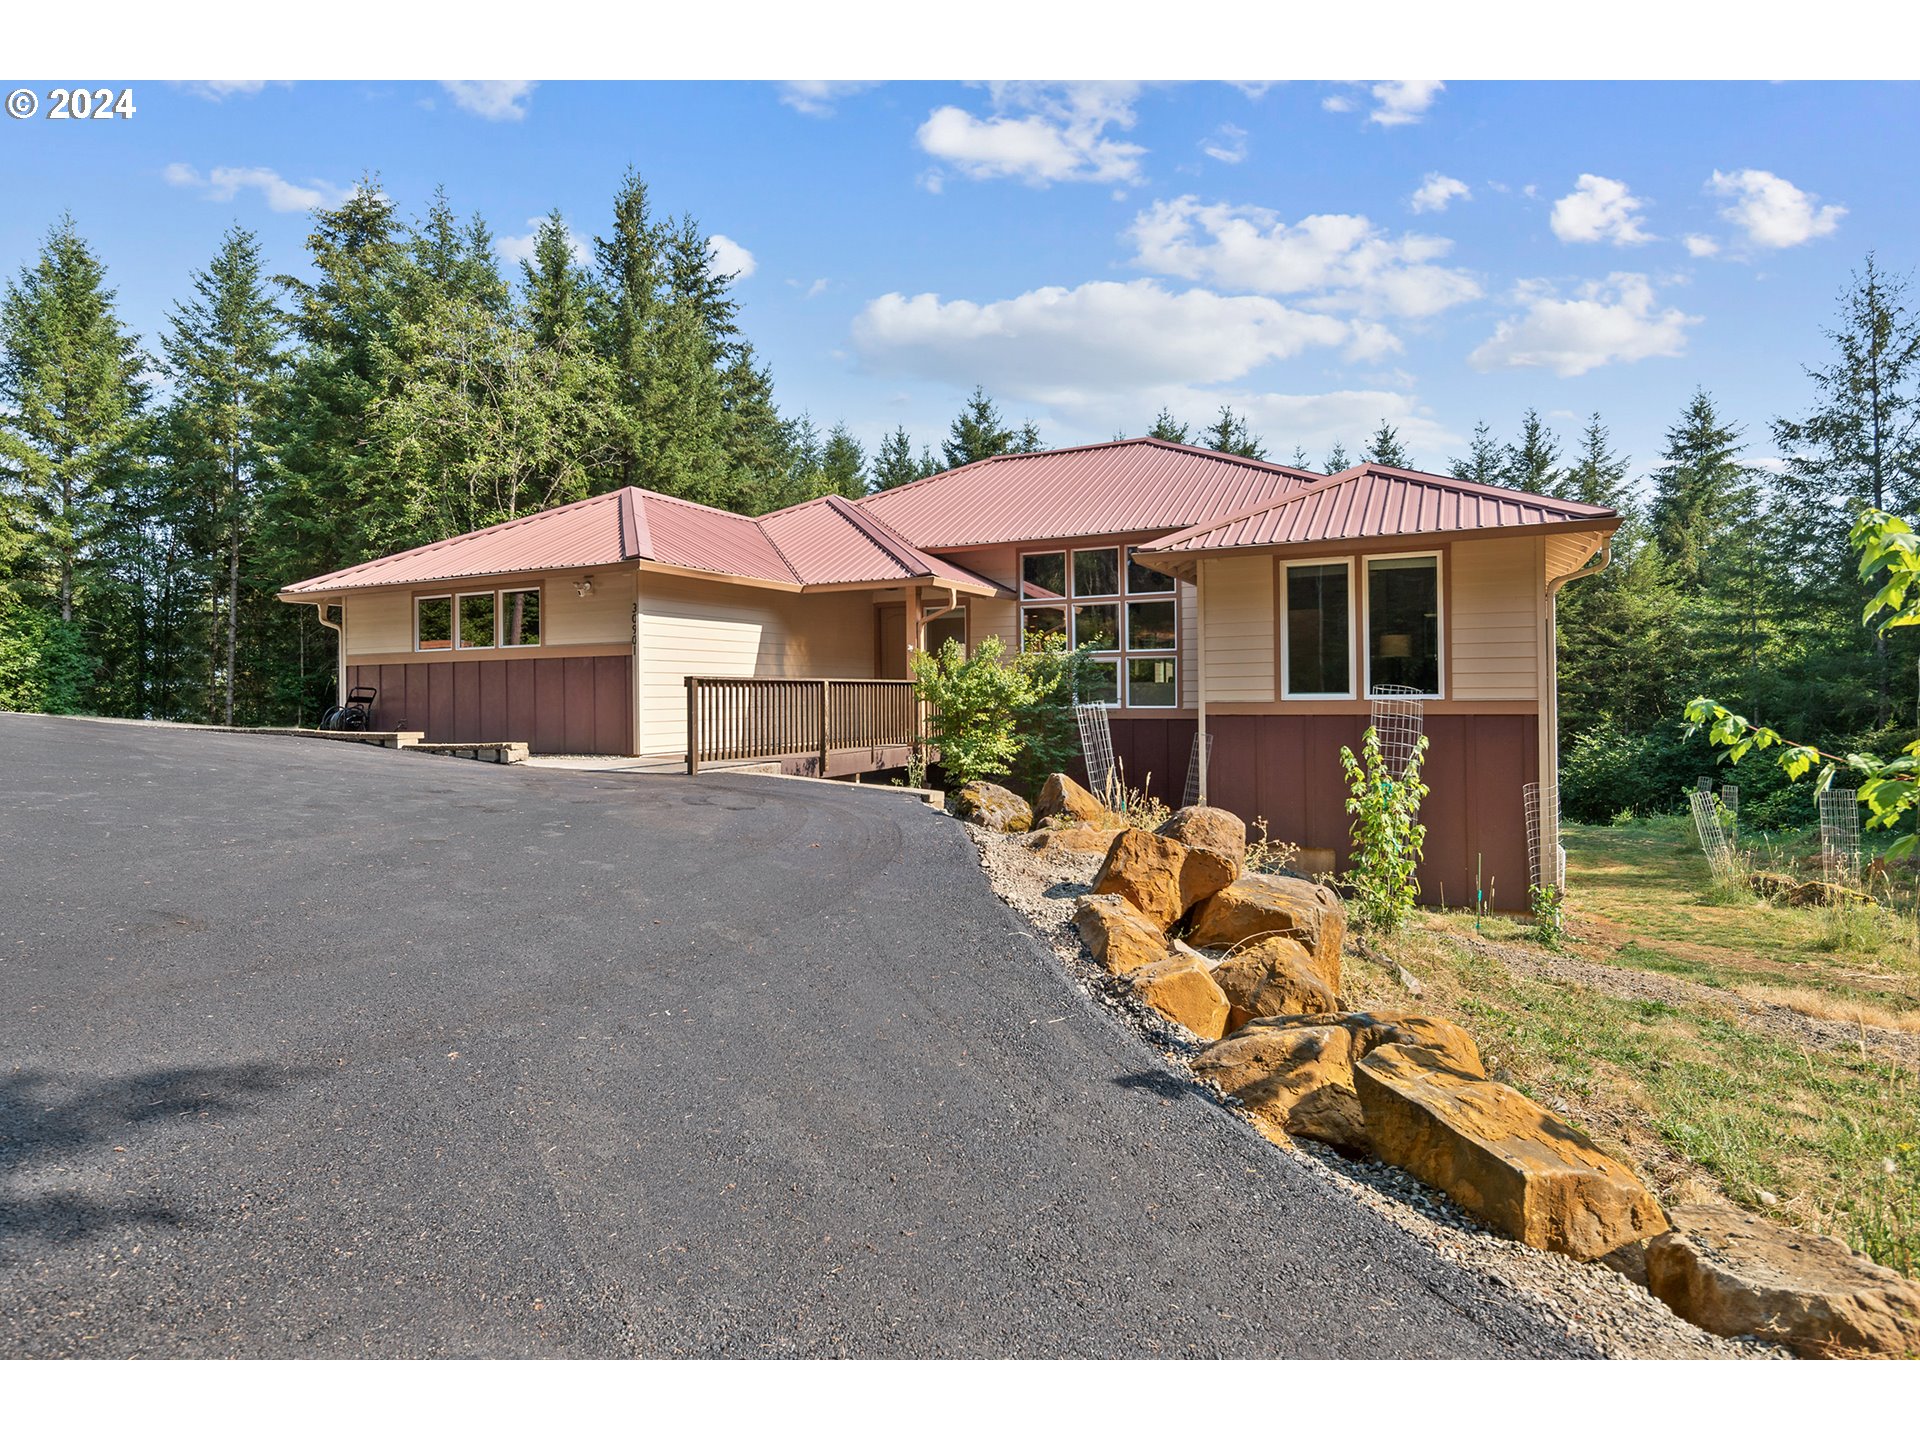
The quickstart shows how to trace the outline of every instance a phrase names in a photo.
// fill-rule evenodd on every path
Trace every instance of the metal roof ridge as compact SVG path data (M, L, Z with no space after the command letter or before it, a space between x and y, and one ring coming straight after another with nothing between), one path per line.
M867 539L891 558L911 575L928 577L934 573L929 556L876 516L868 516L851 500L839 494L820 497L836 514L852 525Z
M1364 463L1352 468L1356 471L1377 473L1393 478L1490 498L1537 504L1547 507L1560 507L1577 513L1578 518L1602 518L1617 517L1619 512L1612 508L1521 489L1446 475L1372 463Z
M1266 500L1225 516L1203 521L1144 543L1134 548L1154 552L1241 522L1291 505L1329 490L1350 484L1365 472L1361 467L1352 467L1287 494Z

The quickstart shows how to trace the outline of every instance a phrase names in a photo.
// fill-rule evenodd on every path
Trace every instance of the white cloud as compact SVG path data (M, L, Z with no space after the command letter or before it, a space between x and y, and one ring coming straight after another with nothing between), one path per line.
M803 285L799 280L788 280L788 285L802 290L802 299L811 300L826 292L829 287L829 280L823 276Z
M546 222L546 217L537 216L527 218L527 232L521 236L496 236L495 249L510 264L531 261L534 257L539 228ZM566 232L569 248L576 264L586 265L590 257L590 249L587 240L568 227Z
M204 176L192 166L177 162L164 167L163 176L169 185L204 190L208 199L220 202L232 201L241 190L258 190L271 210L284 213L305 212L321 206L338 206L354 193L354 187L338 187L314 178L301 185L287 180L267 167L216 167Z
M1816 206L1816 196L1765 170L1747 169L1734 172L1714 171L1707 185L1709 192L1734 199L1734 203L1721 210L1721 216L1742 229L1751 245L1770 249L1790 248L1833 233L1847 209L1838 205Z
M879 82L810 80L778 82L777 88L780 102L803 114L818 118L830 117L835 111L839 101L872 87Z
M869 363L892 372L907 371L965 386L980 383L1016 399L1081 404L1104 391L1225 382L1311 347L1332 348L1367 340L1345 321L1288 307L1269 297L1220 295L1203 289L1172 293L1151 279L1042 288L1005 300L984 303L891 293L870 301L853 322L854 345Z
M1424 318L1480 295L1480 287L1467 272L1430 263L1450 252L1450 240L1410 233L1394 237L1359 215L1309 215L1291 226L1271 211L1259 207L1201 203L1193 195L1169 201L1161 201L1137 215L1129 233L1137 248L1133 263L1152 272L1270 294L1310 294L1312 307Z
M1683 237L1683 242L1690 256L1697 258L1709 258L1719 253L1719 243L1709 236L1701 234L1689 234Z
M710 265L715 274L742 279L750 277L757 268L757 260L747 248L724 235L715 233L707 238Z
M1582 286L1573 299L1561 299L1543 282L1529 282L1518 288L1515 299L1527 307L1521 315L1500 322L1494 334L1467 357L1476 369L1549 368L1562 377L1577 376L1604 365L1683 354L1687 329L1701 320L1672 307L1656 310L1653 287L1644 274L1617 273Z
M1416 123L1422 119L1445 85L1439 81L1386 81L1374 83L1370 88L1377 107L1369 113L1369 121L1387 127Z
M1247 131L1230 123L1221 125L1214 135L1202 142L1203 152L1213 159L1230 164L1238 164L1247 157Z
M526 107L537 82L520 80L458 80L440 82L458 107L492 121L522 120L527 112Z
M1428 172L1421 186L1410 197L1411 208L1416 213L1442 212L1456 199L1471 199L1471 191L1464 182L1437 172Z
M1015 178L1040 187L1058 181L1137 182L1144 147L1110 137L1108 129L1129 130L1136 120L1131 103L1139 87L1123 83L1075 83L1060 85L997 83L990 87L992 113L983 118L952 104L935 109L917 132L917 141L925 152L972 179Z
M1323 110L1334 113L1349 113L1355 108L1355 103L1351 96L1343 94L1334 94L1323 98L1321 103Z
M196 80L176 83L201 98L217 102L238 96L249 96L259 94L270 84L290 86L291 81L245 80Z
M1563 241L1575 243L1609 242L1617 246L1643 244L1655 238L1642 229L1638 214L1645 202L1632 194L1624 182L1583 172L1579 177L1574 191L1554 202L1550 223L1553 233Z

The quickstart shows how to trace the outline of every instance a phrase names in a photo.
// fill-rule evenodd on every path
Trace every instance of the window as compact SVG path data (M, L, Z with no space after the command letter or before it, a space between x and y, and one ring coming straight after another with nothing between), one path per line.
M500 644L504 647L536 647L541 641L540 591L536 588L502 591L500 597Z
M1177 582L1172 576L1146 568L1133 559L1134 549L1129 547L1126 585L1128 594L1173 593Z
M924 625L923 648L930 653L937 653L948 639L956 640L965 651L967 644L967 613L963 610L952 614L944 615L928 620Z
M1107 546L1038 552L1021 555L1021 632L1023 646L1053 634L1093 652L1087 683L1079 701L1129 707L1176 708L1178 704L1178 661L1179 616L1176 581L1137 562L1131 547Z
M1127 648L1134 651L1171 651L1177 647L1176 608L1174 600L1147 602L1129 602Z
M496 597L492 591L475 594L463 594L458 597L458 626L457 645L461 649L494 648L496 640L495 624L496 612Z
M1353 694L1351 674L1351 565L1348 561L1313 564L1290 564L1284 568L1284 698L1351 698Z
M1074 630L1072 642L1075 646L1090 646L1099 651L1110 651L1119 649L1119 608L1116 603L1077 605L1074 610Z
M1171 656L1163 658L1130 657L1128 663L1128 703L1130 707L1170 708L1176 705L1176 662Z
M1435 555L1370 559L1366 562L1367 672L1369 694L1384 685L1406 686L1417 694L1431 698L1441 696L1439 559Z
M1063 598L1066 590L1066 569L1064 552L1052 552L1025 555L1022 559L1022 600L1046 600Z
M1112 596L1120 593L1119 552L1117 547L1093 550L1075 551L1073 555L1073 593L1076 598L1095 596Z
M421 651L452 649L452 598L448 595L416 597L416 648Z

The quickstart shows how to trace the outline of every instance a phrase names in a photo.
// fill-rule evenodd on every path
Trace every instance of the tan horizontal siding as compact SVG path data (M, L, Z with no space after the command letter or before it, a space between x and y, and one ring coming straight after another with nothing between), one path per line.
M1451 553L1449 632L1451 671L1447 684L1448 694L1459 701L1538 700L1541 597L1544 584L1540 542L1529 537L1454 542Z
M1206 606L1204 665L1208 702L1271 702L1275 697L1275 604L1273 562L1268 555L1206 560L1203 584Z
M989 635L999 636L1005 654L1017 654L1021 647L1019 607L1016 601L991 598L974 597L970 602L969 640L975 647ZM1018 593L1019 573L1018 551L1008 546L966 553L960 562L975 573L1004 585Z
M411 593L406 591L349 594L344 601L347 653L350 659L362 655L412 651L413 647Z
M649 574L640 589L642 749L651 754L683 751L686 744L686 677L692 676L871 678L874 674L875 624L873 596L861 590L798 595L757 588Z

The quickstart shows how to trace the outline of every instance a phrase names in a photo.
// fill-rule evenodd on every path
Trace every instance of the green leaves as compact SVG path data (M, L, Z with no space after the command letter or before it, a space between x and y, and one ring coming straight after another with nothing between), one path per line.
M1374 726L1363 734L1361 757L1357 760L1350 749L1343 746L1339 756L1351 791L1344 808L1354 817L1349 831L1353 842L1352 863L1345 880L1358 925L1393 933L1404 926L1420 893L1415 873L1422 855L1426 830L1416 817L1429 788L1419 779L1429 741L1422 735L1404 769L1397 774L1387 767Z
M1000 637L987 636L969 657L959 641L948 639L937 652L914 649L909 660L919 697L930 709L931 738L941 751L941 763L951 784L959 785L1008 774L1021 750L1016 726L1021 711L1046 696L1057 683L1057 674L1046 675L1028 654L1006 661Z

